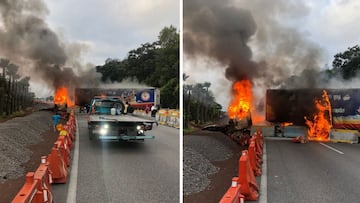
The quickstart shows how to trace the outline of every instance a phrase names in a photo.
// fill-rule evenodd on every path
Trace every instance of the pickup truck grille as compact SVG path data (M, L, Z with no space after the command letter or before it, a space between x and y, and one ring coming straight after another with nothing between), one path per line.
M125 128L119 128L118 132L120 133L118 134L127 134L127 129Z

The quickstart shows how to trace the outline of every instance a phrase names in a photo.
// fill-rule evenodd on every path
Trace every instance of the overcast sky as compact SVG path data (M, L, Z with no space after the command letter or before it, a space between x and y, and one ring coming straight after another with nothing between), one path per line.
M152 43L156 41L160 31L166 26L168 27L171 25L175 27L179 30L180 19L179 0L111 0L79 0L75 1L67 0L44 0L48 10L48 14L44 19L48 25L58 36L62 42L68 44L70 48L72 44L77 44L81 50L75 52L80 54L78 58L84 66L91 64L89 67L96 65L104 65L106 58L115 58L122 59L126 58L129 51L135 49L148 42ZM45 82L30 80L31 90L35 92L38 97L50 96L53 92L52 88L44 88Z
M76 41L82 42L87 44L91 47L85 57L86 61L99 65L103 64L107 58L118 58L122 59L126 57L128 51L137 48L143 43L156 41L158 35L162 28L172 25L179 29L179 0L154 0L150 1L146 0L82 0L73 1L69 0L45 0L49 10L48 22L51 28L62 34L65 39L71 42Z
M281 0L265 1L256 0L252 1L236 0L229 0L228 6L243 8L250 10L257 26L257 31L255 35L250 38L248 45L251 47L253 56L252 59L256 61L259 58L266 60L274 59L275 51L270 49L277 46L269 40L272 36L268 37L268 43L260 45L260 39L258 30L263 29L264 22L275 22L279 25L296 30L302 38L302 42L308 43L320 51L318 59L318 66L323 69L327 63L330 67L336 53L343 52L348 48L360 44L360 1L354 0L330 0L308 1L304 0L294 1ZM213 91L218 102L227 108L230 99L229 95L231 84L225 77L225 66L212 58L199 56L195 58L184 55L184 72L191 76L186 83L192 83L210 81L213 85L209 88ZM283 40L281 45L286 44L292 45L292 40ZM278 32L267 27L267 34L272 34ZM285 57L280 60L292 60ZM269 12L272 16L266 16ZM293 50L300 48L295 46ZM186 26L183 31L186 33ZM268 53L268 57L264 56ZM284 37L287 37L285 32Z

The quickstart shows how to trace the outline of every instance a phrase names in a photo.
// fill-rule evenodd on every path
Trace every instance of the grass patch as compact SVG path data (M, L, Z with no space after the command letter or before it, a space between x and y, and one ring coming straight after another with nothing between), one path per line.
M15 117L20 117L25 116L25 112L21 111L16 111L18 112L14 112L12 116Z

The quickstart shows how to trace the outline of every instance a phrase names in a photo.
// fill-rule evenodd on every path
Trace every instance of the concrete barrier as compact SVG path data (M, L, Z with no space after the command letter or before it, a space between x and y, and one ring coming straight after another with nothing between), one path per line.
M156 120L157 120L159 124L168 126L176 128L179 128L180 126L180 112L179 110L171 109L161 109L157 112L156 116ZM132 113L135 115L150 119L152 120L154 118L152 118L150 113L146 114L144 110L136 110Z
M308 128L304 126L288 126L284 127L284 137L295 138L293 137L302 136L307 136L307 132Z
M253 125L251 128L251 135L253 135L259 127L262 131L262 135L266 137L273 136L274 136L274 126L267 126L269 125L264 126L258 125Z
M354 144L358 143L359 138L360 134L359 131L355 130L334 129L333 129L330 132L330 141L333 142L342 142Z

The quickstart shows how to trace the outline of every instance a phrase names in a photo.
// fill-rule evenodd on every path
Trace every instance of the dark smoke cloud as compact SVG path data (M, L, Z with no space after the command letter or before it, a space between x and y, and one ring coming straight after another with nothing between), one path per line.
M225 1L209 0L184 0L184 49L186 57L190 58L203 57L208 57L217 60L226 66L225 76L231 81L239 80L244 78L248 78L255 84L262 88L284 87L288 88L299 87L314 87L320 85L318 80L315 76L320 69L319 62L321 59L321 49L314 43L308 40L306 33L302 33L297 27L290 26L291 22L309 14L308 8L304 2L300 1L277 0L271 1L255 0L249 1L240 0L234 1L229 0ZM290 79L295 77L299 82L295 83ZM250 45L257 48L252 52Z
M66 52L67 48L72 51L76 50L78 53L73 56L80 56L83 45L75 43L69 44L62 42L54 31L50 29L45 20L45 18L49 11L42 0L0 0L0 9L1 13L0 24L0 56L8 58L12 61L21 63L20 67L29 69L21 71L31 73L32 78L41 79L55 89L61 86L65 86L75 88L85 81L78 73L95 76L92 74L83 72L80 62L76 62L77 66L71 67L65 67L68 61L78 61ZM90 77L89 81L93 81ZM31 63L25 65L24 63Z
M184 50L189 56L204 55L214 59L228 66L226 73L227 78L234 81L244 77L251 77L251 75L256 75L258 70L255 62L251 61L252 53L250 48L247 44L251 36L255 34L256 29L256 25L250 12L247 10L239 8L235 8L226 4L229 2L219 1L207 1L197 0L193 1L187 0L184 4Z

